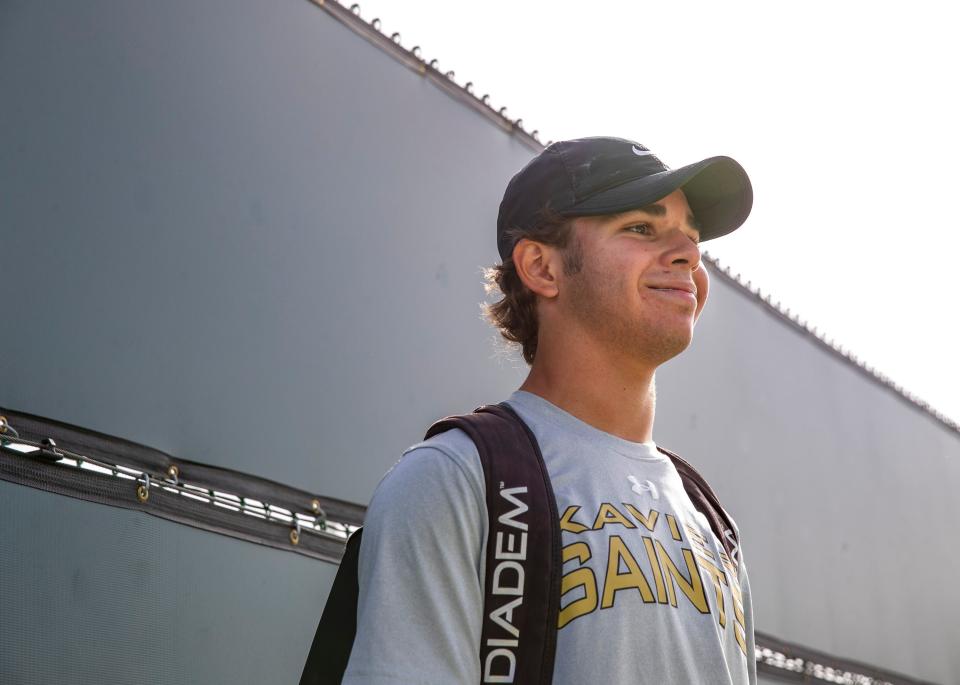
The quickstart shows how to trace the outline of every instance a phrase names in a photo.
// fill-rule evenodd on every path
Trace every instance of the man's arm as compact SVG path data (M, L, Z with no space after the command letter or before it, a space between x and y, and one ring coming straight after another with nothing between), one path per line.
M398 683L472 684L480 681L479 649L483 595L483 565L487 531L485 496L482 471L474 444L464 433L455 429L410 449L379 485L368 508L359 559L359 593L357 634L343 683L354 685L392 685Z

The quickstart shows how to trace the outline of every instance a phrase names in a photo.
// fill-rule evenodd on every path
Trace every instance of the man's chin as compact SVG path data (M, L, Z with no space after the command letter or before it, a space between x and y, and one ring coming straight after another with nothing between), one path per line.
M662 363L674 358L678 356L688 348L692 342L692 335L679 340L680 339L672 341L674 344L668 348L669 356L665 357Z
M692 342L692 330L687 331L674 331L669 334L664 333L654 338L650 336L644 336L644 342L636 349L643 349L642 356L656 367L679 355L689 347Z

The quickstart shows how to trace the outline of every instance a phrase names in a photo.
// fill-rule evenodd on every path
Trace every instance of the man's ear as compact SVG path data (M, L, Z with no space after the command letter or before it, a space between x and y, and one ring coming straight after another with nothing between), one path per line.
M517 242L513 249L512 258L519 277L526 287L536 294L546 298L555 298L559 292L557 277L562 268L561 256L557 248L524 238Z

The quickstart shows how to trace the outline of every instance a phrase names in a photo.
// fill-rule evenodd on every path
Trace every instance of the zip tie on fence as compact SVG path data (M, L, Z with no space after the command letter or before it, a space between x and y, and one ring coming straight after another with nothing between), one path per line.
M143 485L138 485L137 490L137 498L141 503L145 503L149 499L150 477L148 473L143 473L144 481ZM140 482L139 478L136 482Z

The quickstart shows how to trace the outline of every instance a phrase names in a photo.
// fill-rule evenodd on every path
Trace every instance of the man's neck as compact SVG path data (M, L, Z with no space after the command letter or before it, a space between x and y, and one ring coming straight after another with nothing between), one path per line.
M566 349L561 353L557 350L539 349L530 373L519 389L538 395L581 420L605 432L633 442L650 442L652 438L655 409L655 367L611 359L590 348L582 350Z

